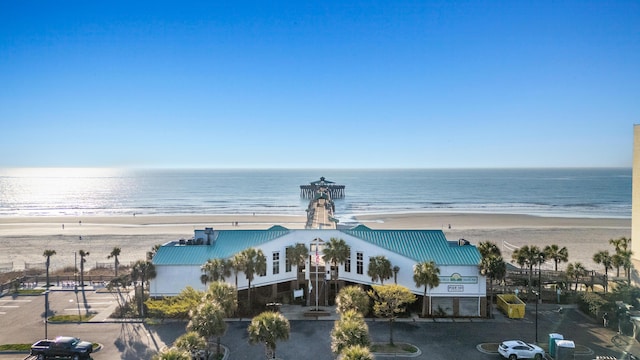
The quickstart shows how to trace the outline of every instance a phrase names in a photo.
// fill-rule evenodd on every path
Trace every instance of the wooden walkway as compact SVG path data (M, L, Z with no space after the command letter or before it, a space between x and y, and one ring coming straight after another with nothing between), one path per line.
M313 208L313 213L307 225L307 228L316 229L336 229L336 223L331 220L332 216L332 208L330 202L326 199L322 198L314 201L310 204L309 211Z

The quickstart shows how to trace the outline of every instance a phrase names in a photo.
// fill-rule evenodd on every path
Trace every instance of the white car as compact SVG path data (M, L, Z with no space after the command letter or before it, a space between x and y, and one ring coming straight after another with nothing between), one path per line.
M510 360L523 359L533 359L540 360L544 358L545 354L544 350L538 346L519 340L511 340L507 341L504 341L499 345L498 350L501 356Z

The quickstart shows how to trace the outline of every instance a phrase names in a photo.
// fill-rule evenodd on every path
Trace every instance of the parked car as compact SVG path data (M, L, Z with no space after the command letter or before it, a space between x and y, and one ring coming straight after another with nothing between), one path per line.
M538 346L519 340L507 340L509 341L504 341L499 345L498 350L501 356L510 360L523 359L534 359L539 360L544 358L545 354L544 350Z
M75 337L58 336L55 340L41 340L35 343L31 347L30 354L37 357L37 359L48 359L63 358L76 360L85 359L90 359L90 354L93 349L92 343L81 340Z

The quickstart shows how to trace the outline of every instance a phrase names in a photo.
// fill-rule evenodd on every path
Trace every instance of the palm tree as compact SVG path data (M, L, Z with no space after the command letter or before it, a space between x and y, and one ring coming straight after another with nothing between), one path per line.
M632 240L625 237L620 237L622 238L615 239L611 239L610 238L609 243L615 247L616 252L624 251L628 250L628 246L630 245L631 241Z
M280 340L286 340L289 338L290 330L290 326L289 322L282 314L270 311L266 311L253 318L248 328L249 341L251 344L260 343L265 343L266 357L276 359L276 342Z
M90 254L87 250L86 252L83 250L79 250L78 255L79 253L80 259L80 269L81 281L81 285L84 291L84 264L86 261L85 257L89 256Z
M530 246L526 245L516 250L512 255L519 264L521 263L527 266L529 271L528 274L528 291L527 298L531 294L532 278L533 270L534 266L544 263L545 259L545 253L536 246Z
M524 268L526 264L526 260L524 252L519 248L520 249L516 249L512 252L511 261L512 263L516 263L520 268L520 269L524 269Z
M207 344L206 339L196 332L194 331L190 331L175 339L174 346L178 349L189 352L192 356L193 359L195 356L199 351L207 348Z
M503 280L507 273L507 265L501 255L499 249L498 252L488 253L480 259L480 274L486 276L489 280L489 293L491 294L489 300L489 317L491 317L491 310L493 307L493 280Z
M248 281L248 308L251 309L251 283L254 278L255 274L264 274L266 271L266 258L261 249L249 248L244 250L240 253L242 261L241 266L243 270Z
M217 281L224 281L227 277L231 276L231 265L229 260L223 259L218 258L216 259L209 259L205 264L201 266L201 270L204 272L201 278L206 286L206 282Z
M187 328L191 331L194 331L203 337L207 339L208 349L209 351L214 338L217 338L216 354L220 355L220 337L223 336L227 329L227 325L224 320L225 313L223 308L216 301L203 301L195 311L192 311L191 318Z
M607 293L608 283L608 270L613 268L613 260L611 256L608 251L604 250L605 251L600 251L593 255L593 261L597 264L601 264L605 267L604 288L605 294Z
M477 248L481 255L481 257L494 256L501 256L501 252L498 246L494 243L490 241L485 241L487 242L481 242L479 243Z
M121 252L121 248L117 247L114 247L111 252L107 257L107 259L115 258L114 259L115 277L119 276L118 275L119 260L118 257L120 256Z
M49 249L43 252L43 256L46 257L46 287L49 288L50 284L49 278L50 260L51 256L55 255L57 251Z
M337 295L338 289L339 266L343 264L350 256L350 248L343 239L334 238L330 238L323 251L323 261L326 262L331 263L335 269L336 273L334 280L334 288Z
M191 355L184 350L174 347L163 350L157 354L152 357L152 360L191 360Z
M620 269L624 264L624 260L623 256L619 253L616 253L611 256L612 258L612 266L617 269L616 270L616 277L620 277Z
M296 288L297 290L299 288L298 273L300 272L300 268L305 262L309 255L309 250L305 244L301 243L297 243L293 246L286 247L286 258L291 266L296 266L296 276L295 280Z
M148 261L152 261L153 259L153 258L157 252L162 246L161 244L157 244L153 246L151 250L146 253L146 257Z
M339 320L335 321L333 329L331 333L331 348L334 353L339 354L348 346L359 345L367 347L370 345L369 330L361 314L355 310L349 310L343 314Z
M244 262L243 258L242 253L237 253L231 258L230 263L231 267L233 271L235 278L235 286L237 290L238 288L238 273L242 271L244 271L243 266Z
M210 285L208 289L203 298L204 301L210 301L218 303L221 307L226 317L230 317L234 314L238 307L237 292L233 285L218 281L213 281Z
M555 244L547 245L544 249L546 259L552 259L554 262L555 268L554 266L555 271L558 271L558 262L568 262L568 251L566 247L559 248L559 246Z
M624 251L620 251L620 255L623 261L622 260L622 265L625 271L629 286L631 283L631 269L633 264L632 263L631 258L633 254L634 253L630 250L622 250Z
M370 257L367 274L372 280L372 282L377 282L375 281L380 280L382 286L384 280L391 278L393 272L392 268L391 263L385 256L379 255L380 256Z
M350 310L356 310L364 316L368 314L370 307L370 299L366 292L360 287L355 285L351 285L342 288L336 297L336 312L339 314L343 314Z
M373 360L374 358L370 351L368 347L356 345L354 346L350 346L344 349L341 353L341 360Z
M576 263L571 263L567 266L567 270L566 270L568 278L575 278L575 291L577 292L578 285L579 281L580 278L586 275L587 271L585 267L579 262L574 262Z
M131 272L131 277L133 281L140 281L141 285L140 300L140 313L143 318L144 316L144 284L153 279L157 276L155 266L149 261L142 260L138 260L133 266Z
M427 289L431 290L433 288L439 286L439 278L440 270L433 260L432 261L419 263L414 266L414 272L413 279L417 287L424 286L423 302L422 311L422 316L425 317L426 309ZM429 311L429 315L431 315L431 305L429 305ZM429 304L431 303L431 298L429 294Z

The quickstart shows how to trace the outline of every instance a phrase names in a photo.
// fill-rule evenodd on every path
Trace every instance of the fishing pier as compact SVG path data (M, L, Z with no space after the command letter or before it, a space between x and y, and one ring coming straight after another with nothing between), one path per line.
M310 199L308 207L306 210L307 214L307 222L305 228L310 229L336 229L338 221L333 215L335 211L335 205L333 201L334 195L338 195L338 198L343 198L345 193L345 185L336 185L334 182L328 181L322 176L319 181L313 182L308 185L301 185L301 197Z

